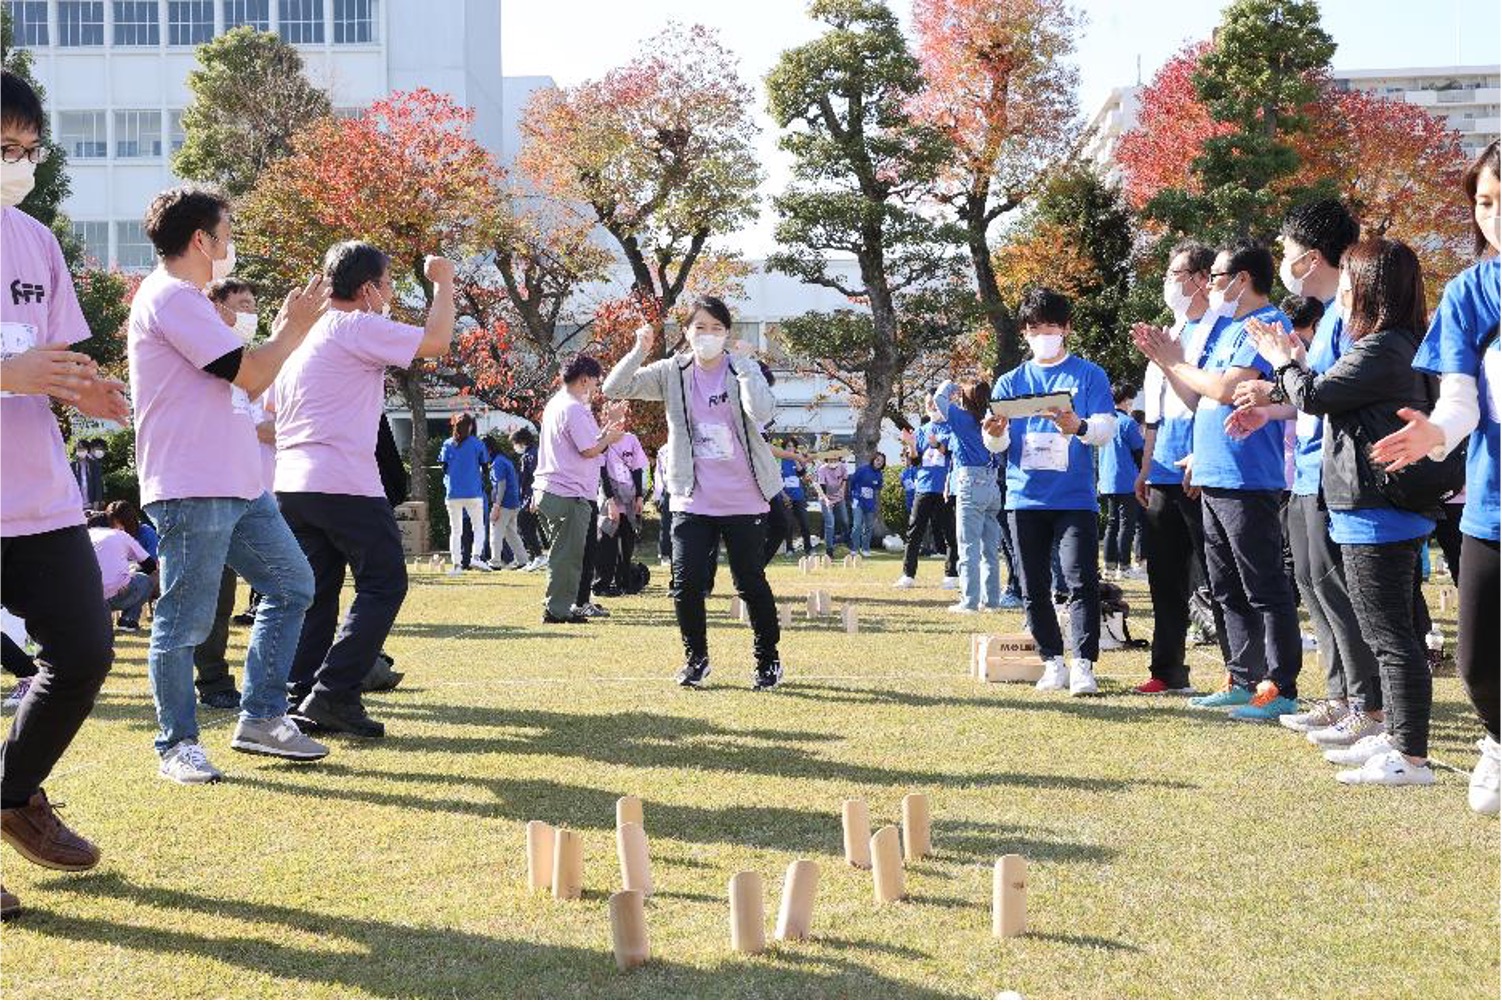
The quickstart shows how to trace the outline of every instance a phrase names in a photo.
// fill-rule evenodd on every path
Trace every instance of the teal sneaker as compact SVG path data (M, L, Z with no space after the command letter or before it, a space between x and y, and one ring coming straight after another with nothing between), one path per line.
M1259 704L1255 697L1251 703L1237 707L1228 714L1232 719L1255 722L1274 721L1281 715L1297 712L1297 702L1286 697L1278 696Z
M1223 709L1250 704L1254 695L1248 690L1235 684L1228 675L1224 687L1220 690L1208 695L1190 698L1187 702L1190 707L1209 709Z

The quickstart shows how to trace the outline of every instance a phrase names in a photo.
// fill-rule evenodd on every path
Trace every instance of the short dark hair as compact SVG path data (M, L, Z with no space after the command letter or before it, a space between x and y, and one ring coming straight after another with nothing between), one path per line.
M727 330L731 328L732 322L731 312L723 300L718 297L709 295L704 295L698 297L691 303L685 316L684 327L689 326L698 312L706 312L725 326Z
M1343 256L1342 267L1350 277L1352 301L1345 331L1353 341L1375 332L1388 329L1401 329L1420 335L1426 330L1426 309L1422 271L1416 253L1403 242L1384 238L1372 238L1355 243Z
M1112 384L1111 389L1113 402L1117 403L1134 398L1138 392L1138 388L1130 382L1122 380Z
M1315 327L1322 319L1325 313L1325 307L1322 301L1316 297L1300 296L1287 296L1281 304L1281 309L1289 317L1294 329L1303 329Z
M1243 240L1222 247L1221 252L1229 255L1230 259L1228 269L1230 273L1246 272L1251 279L1253 291L1264 296L1271 292L1275 271L1272 254L1267 247L1250 240Z
M450 419L451 430L456 441L462 442L476 433L477 427L476 420L473 415L467 412L452 415Z
M143 222L144 232L160 257L165 258L175 257L186 251L195 233L201 230L212 232L231 207L228 198L216 188L200 185L181 185L163 191L153 198L146 212Z
M132 503L124 499L111 502L107 505L105 511L111 523L116 524L124 531L133 536L138 535L140 524L140 514Z
M537 441L536 437L531 430L525 427L519 427L512 431L510 436L513 443L520 446L524 449L534 445Z
M1068 326L1072 320L1072 303L1068 297L1052 289L1044 287L1032 287L1024 293L1018 311L1018 322L1020 327L1041 324L1052 324L1060 326Z
M1344 204L1337 199L1324 198L1293 207L1284 217L1280 235L1304 248L1318 251L1321 257L1332 267L1337 267L1345 250L1360 238L1359 224Z
M323 272L330 282L332 298L343 300L351 300L362 286L369 282L378 282L390 267L389 256L372 245L362 241L345 241L332 245L325 255L322 265Z
M213 281L203 289L207 298L216 303L223 303L229 296L243 293L256 294L257 290L254 284L242 278L232 276Z
M1484 255L1491 246L1474 218L1474 204L1480 178L1483 173L1488 173L1502 180L1502 155L1499 155L1499 140L1493 140L1478 156L1469 167L1464 176L1464 186L1474 243L1474 252L1478 257Z
M1187 255L1187 265L1192 273L1207 273L1213 268L1216 252L1209 246L1199 241L1193 240L1183 240L1172 248L1169 258L1170 264L1174 258L1182 254Z
M23 78L6 69L0 77L0 123L32 129L40 136L45 132L46 118L39 98L33 87Z
M591 356L584 354L576 354L567 359L562 368L562 377L565 384L570 384L582 378L603 378L603 369L599 362Z
M86 523L88 528L111 528L110 516L105 511L91 511L87 514Z

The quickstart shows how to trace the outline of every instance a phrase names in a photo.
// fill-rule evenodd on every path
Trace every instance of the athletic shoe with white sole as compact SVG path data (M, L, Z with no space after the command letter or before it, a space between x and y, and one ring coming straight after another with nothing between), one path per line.
M304 735L294 720L285 715L279 718L265 719L242 719L238 723L231 741L231 749L243 752L303 761L319 759L328 755L329 749L324 745Z
M946 611L953 614L972 615L979 611L975 608L967 605L962 602L957 602L946 608Z
M1099 694L1097 681L1094 675L1092 663L1088 660L1076 658L1072 663L1069 676L1069 691L1071 696L1078 697Z
M685 687L700 688L705 684L711 672L711 668L707 659L686 662L677 675L678 685Z
M940 583L940 588L946 590L957 590L959 583L957 576L945 576Z
M162 756L159 768L159 777L183 784L203 784L219 782L224 775L210 763L204 749L195 741L183 741L172 747Z
M1364 738L1385 733L1385 722L1375 719L1363 712L1353 711L1330 727L1306 732L1306 739L1320 748L1340 748L1351 747Z
M1435 781L1433 771L1427 763L1416 764L1411 762L1400 752L1394 749L1385 753L1373 756L1358 768L1338 772L1336 778L1340 783L1348 785L1375 785L1390 786L1413 785L1433 785Z
M1045 660L1043 674L1034 686L1037 691L1061 691L1069 688L1069 670L1062 656Z
M1342 701L1323 699L1315 702L1310 709L1297 713L1283 714L1278 718L1280 725L1295 731L1306 733L1332 726L1350 713L1348 705Z
M1349 747L1330 748L1324 751L1324 759L1331 764L1356 767L1362 766L1371 758L1396 750L1385 732L1368 736L1359 740Z
M1497 815L1499 811L1499 784L1502 780L1502 746L1488 736L1478 743L1480 757L1470 777L1468 803L1472 810L1482 814Z
M916 586L916 579L907 575L901 575L892 586L897 589L910 589Z

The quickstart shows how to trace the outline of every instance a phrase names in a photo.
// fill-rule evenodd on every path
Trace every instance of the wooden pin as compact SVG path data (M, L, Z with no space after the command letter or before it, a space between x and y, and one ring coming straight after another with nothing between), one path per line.
M847 553L844 559L844 567L847 569L852 569L855 565L855 559L854 554Z
M799 558L797 563L799 572L805 575L809 573L809 558L806 556Z
M749 605L741 600L739 611L739 620L744 624L750 624L751 620L751 616L749 610Z
M790 603L778 605L778 610L779 626L785 629L792 628L794 619L794 606Z
M807 602L807 614L811 619L819 615L819 592L815 590L808 593Z
M998 859L995 864L993 878L993 935L1001 939L1025 934L1027 921L1026 897L1027 887L1027 869L1025 857L1015 854L1009 854Z
M813 860L799 859L790 864L786 873L775 934L778 941L807 939L811 934L813 910L819 875L819 866Z
M636 822L629 822L620 826L617 832L618 854L623 889L630 891L640 891L644 897L651 897L653 888L647 839L643 826Z
M729 607L728 611L730 618L738 620L742 618L743 610L743 601L737 596L731 596L729 600Z
M644 826L644 821L642 804L639 798L633 795L627 795L619 798L616 805L616 824L618 829L628 823L635 823Z
M648 939L643 895L640 891L624 890L610 895L609 906L614 954L619 970L623 972L646 963L650 958L650 948Z
M551 889L552 884L555 847L555 830L552 825L538 820L528 821L526 828L526 842L528 881L529 890L534 891Z
M577 900L582 894L583 848L581 836L576 832L562 827L555 830L555 849L552 878L552 889L555 900Z
M913 862L931 854L931 835L929 801L925 794L911 793L903 797L901 805L904 858L907 862Z
M876 903L883 904L900 900L906 896L904 875L898 830L895 826L888 825L879 830L870 841L874 892Z
M842 624L844 629L847 634L856 634L859 632L858 627L858 616L854 604L846 603L842 609Z
M762 877L758 872L742 871L733 875L729 881L730 923L730 938L732 951L747 954L758 954L764 951L766 942L764 893Z
M830 596L828 592L821 589L817 591L817 613L821 616L826 616L830 615L832 606Z
M869 814L866 802L861 799L845 799L842 804L842 820L845 860L850 866L861 869L869 869L871 865L871 838Z

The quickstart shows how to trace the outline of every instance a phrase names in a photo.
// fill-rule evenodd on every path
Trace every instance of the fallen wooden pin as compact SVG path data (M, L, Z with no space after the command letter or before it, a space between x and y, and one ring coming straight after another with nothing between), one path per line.
M640 891L624 890L612 894L609 900L609 913L611 922L613 949L618 969L623 972L645 964L650 958L650 948L648 939L643 895Z
M764 894L762 876L754 871L741 871L731 877L728 887L730 906L730 938L732 951L747 954L758 954L764 951L766 942Z
M1028 633L1003 635L972 634L971 647L971 672L981 682L1022 682L1033 683L1042 677L1043 665L1037 654L1035 641Z
M777 940L800 940L810 938L814 903L819 876L819 867L813 860L799 859L790 864L787 870L775 933Z

